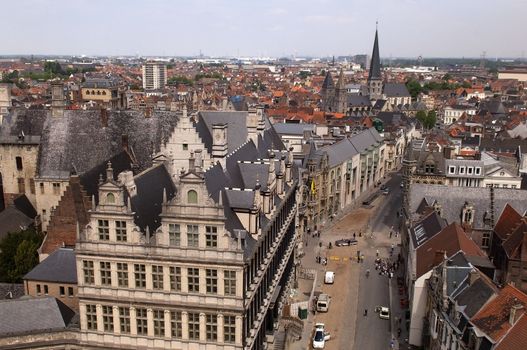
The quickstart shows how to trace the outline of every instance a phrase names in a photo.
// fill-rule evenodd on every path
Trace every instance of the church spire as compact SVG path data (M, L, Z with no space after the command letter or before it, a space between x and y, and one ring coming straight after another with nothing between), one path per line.
M368 78L368 80L381 79L380 57L379 53L378 36L378 31L376 27L375 37L372 55L369 73Z
M324 81L321 88L326 90L334 88L334 83L331 74L328 68L328 70L326 73L326 75Z
M344 90L345 88L344 73L342 68L341 68L338 80L337 82L336 89L339 89Z

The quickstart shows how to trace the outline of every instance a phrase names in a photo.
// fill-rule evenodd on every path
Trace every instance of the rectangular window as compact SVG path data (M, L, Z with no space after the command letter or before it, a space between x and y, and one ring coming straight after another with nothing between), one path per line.
M42 285L38 284L36 286L36 291L37 295L40 295L41 293L41 286Z
M108 332L113 332L114 330L113 317L113 307L104 305L102 307L102 312L103 320L104 330Z
M111 266L110 262L100 262L100 268L101 284L104 285L111 285Z
M87 306L86 304L86 309L87 329L90 330L97 330L97 322L96 305L94 305L88 304Z
M49 292L48 285L44 285L44 294L47 295L48 295Z
M224 294L227 295L232 295L232 296L236 295L236 271L229 270L225 270L224 273Z
M172 337L175 338L181 339L182 337L182 316L181 312L176 311L172 311L171 314L171 329Z
M73 287L68 287L68 295L69 297L73 297L74 296L74 292Z
M160 290L164 289L163 288L163 266L156 265L152 265L152 277L153 289Z
M24 178L19 178L17 179L18 187L18 193L22 193L21 194L25 193L25 182Z
M206 337L207 341L217 341L217 315L206 314Z
M16 159L16 166L18 171L24 170L23 169L23 165L22 158L18 156L14 159Z
M60 183L52 183L53 193L55 195L60 195Z
M192 340L199 340L200 336L199 329L199 313L195 313L189 312L188 315L188 327L189 339Z
M160 336L164 337L165 333L164 311L165 310L153 310L154 331L154 335L156 336Z
M236 332L235 316L228 316L224 315L224 342L229 343L234 343L235 341L235 330Z
M143 264L134 264L134 269L135 275L134 273L135 279L135 286L138 288L146 288L146 266Z
M180 225L178 224L169 224L169 245L172 246L180 246L181 236L180 229Z
M98 227L99 239L101 240L105 240L105 241L109 240L109 221L107 220L98 220Z
M206 247L211 248L216 248L217 246L217 227L215 226L206 226Z
M516 189L517 187L517 185L511 185L512 190L513 189Z
M480 167L476 167L475 169L475 173L476 175L480 175L481 173L481 168Z
M119 307L119 311L120 327L121 333L126 334L130 334L130 311L128 307Z
M465 167L460 167L459 170L459 174L465 174Z
M31 194L35 194L35 182L33 178L32 177L29 181L30 187L30 192Z
M199 245L199 230L197 225L187 225L187 245L190 247L198 247Z
M40 182L39 184L40 192L41 194L45 194L45 190L44 183Z
M128 264L126 263L117 263L117 270L118 286L121 287L128 287Z
M449 174L454 174L455 172L455 166L449 166Z
M199 269L197 268L188 268L188 291L198 293L199 291Z
M473 171L473 167L468 167L467 169L467 173L470 175L472 175Z
M137 334L140 335L147 335L148 333L147 308L137 308L136 310L136 314Z
M217 294L217 270L213 269L206 269L206 290L208 294Z
M188 144L182 144L182 149L184 150L188 150Z
M170 287L172 291L181 291L181 267L170 267Z
M119 242L127 242L127 238L126 221L117 221L115 222L116 226L116 240Z
M87 284L94 284L94 265L93 261L91 261L83 260L83 267L84 283Z
M64 286L60 286L59 289L60 296L65 296L65 288Z

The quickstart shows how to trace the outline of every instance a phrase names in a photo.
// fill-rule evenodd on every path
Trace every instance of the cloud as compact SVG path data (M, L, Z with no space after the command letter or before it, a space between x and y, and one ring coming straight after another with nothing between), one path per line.
M287 10L283 8L278 7L276 8L272 8L268 10L268 13L271 15L276 16L280 16L285 15L289 12Z

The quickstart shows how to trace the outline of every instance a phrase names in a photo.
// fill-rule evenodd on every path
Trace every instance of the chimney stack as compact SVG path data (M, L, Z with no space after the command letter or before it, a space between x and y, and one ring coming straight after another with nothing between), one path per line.
M522 304L516 304L511 307L509 318L509 323L513 326L524 313L525 312L524 307Z
M194 172L195 170L195 163L194 152L192 151L190 152L189 163L189 172Z
M105 108L101 108L100 113L100 118L102 127L108 127L108 114L106 109Z
M213 146L212 147L212 155L214 162L219 161L224 165L225 158L228 153L228 146L227 137L228 139L227 130L228 132L227 124L213 124L212 127Z
M63 117L64 113L65 104L64 95L64 84L60 81L55 81L51 83L52 103L52 117Z
M469 284L471 285L480 278L478 271L476 269L472 269L469 274Z

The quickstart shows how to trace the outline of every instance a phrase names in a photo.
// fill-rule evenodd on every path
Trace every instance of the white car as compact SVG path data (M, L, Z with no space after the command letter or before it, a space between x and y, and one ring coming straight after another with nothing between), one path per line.
M333 284L334 282L335 277L335 273L331 271L326 271L325 274L324 283L327 284Z
M381 307L379 312L379 316L382 320L383 319L389 320L390 318L390 311L388 307Z
M330 338L330 334L326 333L325 330L325 325L322 323L316 323L315 328L313 339L313 349L324 349L325 345L325 341L329 340Z

